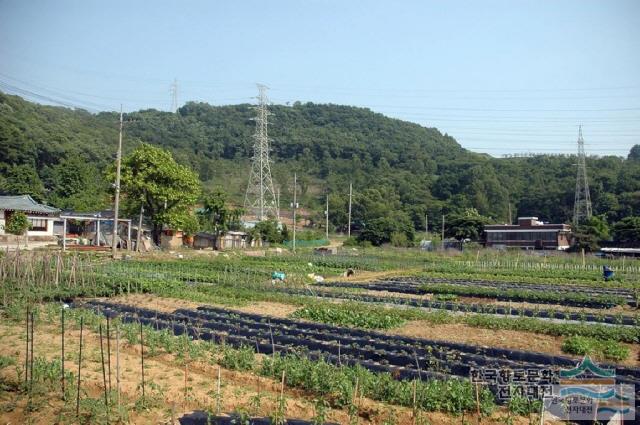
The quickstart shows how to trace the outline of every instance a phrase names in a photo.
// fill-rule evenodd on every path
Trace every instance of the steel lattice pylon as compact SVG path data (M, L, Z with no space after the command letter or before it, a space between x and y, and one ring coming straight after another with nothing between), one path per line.
M277 201L270 170L268 126L268 117L270 114L267 107L268 101L266 93L267 87L258 83L257 87L259 91L256 121L256 128L253 136L254 140L254 149L249 180L244 202L245 213L249 215L253 214L260 222L271 217L277 217Z
M586 159L584 148L584 143L581 126L579 127L578 146L578 158L575 197L573 223L576 226L592 216L592 208L586 168Z

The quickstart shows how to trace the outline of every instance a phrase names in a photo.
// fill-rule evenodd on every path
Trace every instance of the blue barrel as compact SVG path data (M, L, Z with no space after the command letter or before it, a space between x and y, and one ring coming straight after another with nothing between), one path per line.
M603 277L605 281L609 281L609 280L613 279L614 275L614 271L609 267L607 266L603 266Z

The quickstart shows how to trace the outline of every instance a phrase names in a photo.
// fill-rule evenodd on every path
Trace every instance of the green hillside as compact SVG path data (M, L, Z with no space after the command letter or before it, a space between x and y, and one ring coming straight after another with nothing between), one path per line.
M546 221L567 221L571 216L575 178L575 157L551 155L498 159L464 150L454 138L435 129L387 117L363 108L345 106L295 103L291 106L270 106L273 168L274 180L281 189L282 205L288 205L291 193L293 174L297 170L302 193L301 204L321 217L325 192L329 190L333 224L339 226L346 222L345 205L349 181L354 185L354 221L357 228L383 210L397 211L400 222L407 219L417 228L423 228L425 211L431 217L430 222L436 225L442 213L455 213L471 207L496 221L506 221L510 202L513 215L535 215ZM106 166L114 160L118 134L118 113L91 114L84 111L40 105L0 93L0 193L29 193L39 199L60 207L89 210L108 205L108 186L103 174ZM211 106L203 103L188 103L175 114L153 110L144 110L126 115L124 147L126 153L143 141L169 149L180 163L188 165L199 174L205 188L221 187L240 205L246 185L254 126L252 105ZM640 160L611 157L588 158L594 213L607 215L609 222L631 215L640 215Z

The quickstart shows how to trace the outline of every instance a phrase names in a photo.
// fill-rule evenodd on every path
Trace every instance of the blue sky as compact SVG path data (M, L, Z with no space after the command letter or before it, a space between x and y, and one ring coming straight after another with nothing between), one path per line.
M306 101L364 106L381 113L436 128L455 137L464 147L496 156L531 152L574 153L578 124L582 124L588 154L625 156L633 144L640 143L640 0L424 1L138 1L0 0L0 90L25 93L35 100L81 106L93 111L143 108L170 109L169 85L176 77L180 104L191 99L219 105L255 101L257 81L270 87L269 96L274 103Z

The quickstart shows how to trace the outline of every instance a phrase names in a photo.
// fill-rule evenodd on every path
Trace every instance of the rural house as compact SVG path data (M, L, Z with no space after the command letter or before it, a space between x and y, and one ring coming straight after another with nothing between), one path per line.
M54 221L57 220L60 210L53 207L38 203L28 195L20 195L16 196L0 196L0 238L5 239L7 234L5 227L11 216L16 212L22 212L26 214L31 226L27 233L30 240L51 241L55 240L54 229Z
M486 225L484 229L486 233L486 247L500 248L515 247L526 249L540 249L567 250L570 246L571 227L566 224L554 224L544 223L536 217L519 217L517 225L506 224L502 225Z

